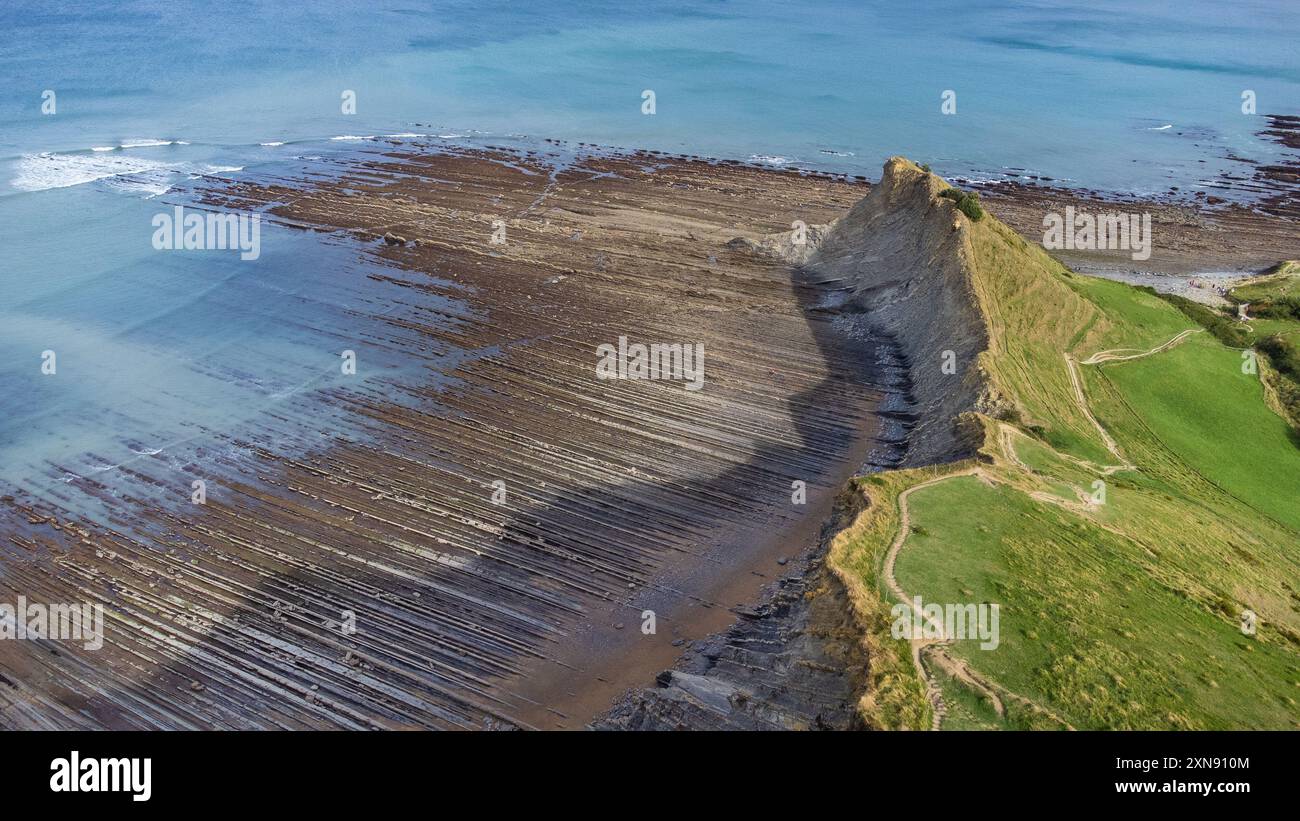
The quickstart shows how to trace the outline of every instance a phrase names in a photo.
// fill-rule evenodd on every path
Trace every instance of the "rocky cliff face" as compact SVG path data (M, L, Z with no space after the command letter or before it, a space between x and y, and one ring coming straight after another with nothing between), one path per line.
M893 338L877 350L882 380L898 390L887 391L880 404L881 429L867 469L886 469L954 460L968 456L980 445L958 421L969 410L998 415L1003 406L978 360L989 344L987 319L977 296L969 219L940 194L948 184L900 157L887 162L881 182L843 216L827 226L810 226L804 242L794 242L791 232L731 241L729 248L780 258L797 270L800 280L825 287L825 303L817 309L838 312L846 331ZM834 577L821 565L828 541L840 524L828 521L821 543L801 573L782 580L761 606L747 610L729 631L695 643L672 670L660 674L656 688L632 691L590 726L599 729L846 729L861 726L854 706L862 691L867 663L848 599Z
M968 239L970 220L939 193L948 187L941 179L897 156L886 164L881 182L845 215L833 223L803 266L825 280L839 280L848 290L842 310L863 313L873 330L893 337L907 361L911 384L910 396L916 420L903 465L909 466L948 461L968 455L971 449L955 420L960 413L973 410L996 410L996 397L978 363L978 355L988 347L987 325L974 291L972 254Z
M828 541L853 511L842 506L823 529L820 547L803 558L795 572L780 579L758 606L737 608L738 620L726 631L692 643L674 667L656 677L656 687L629 691L606 713L591 723L591 730L843 730L863 728L856 706L863 693L869 662L846 590L823 561Z

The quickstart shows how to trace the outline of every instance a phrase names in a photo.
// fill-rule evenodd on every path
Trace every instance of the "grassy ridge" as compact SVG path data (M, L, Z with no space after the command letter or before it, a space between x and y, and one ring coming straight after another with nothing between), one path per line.
M1090 459L1103 460L1106 454L1085 416L1070 402L1057 401L1070 392L1068 374L1063 367L1062 353L1084 336L1096 337L1112 330L1107 316L1068 285L1064 267L993 218L969 224L969 238L975 272L997 272L993 276L973 276L976 294L989 326L989 350L981 356L981 365L997 388L1017 406L1019 421L1057 445Z
M945 727L1208 728L1300 727L1300 453L1283 419L1271 408L1258 375L1243 373L1241 353L1203 332L1148 357L1079 366L1087 407L1119 446L1115 455L1074 397L1065 355L1081 361L1104 350L1123 357L1156 348L1196 324L1164 299L1120 283L1075 275L988 216L967 224L974 291L989 325L990 346L980 362L993 385L1018 411L1007 420L973 416L985 431L979 460L875 476L858 481L868 506L834 544L831 565L854 584L860 612L868 613L873 655L889 673L888 687L863 703L864 718L878 726L928 727L927 679L941 692ZM982 651L974 639L928 649L923 670L909 669L911 647L888 636L890 595L882 574L883 560L898 531L900 494L923 481L968 470L978 465L979 475L953 476L907 496L911 525L898 552L893 576L907 595L938 603L997 602L1001 607L1001 645ZM1259 614L1254 636L1240 629L1244 609ZM945 658L970 672L955 676Z
M1288 261L1278 265L1270 274L1234 288L1229 296L1236 305L1247 303L1252 320L1248 323L1250 343L1267 358L1273 370L1267 376L1280 408L1300 436L1300 261Z
M1293 260L1281 263L1264 276L1238 286L1231 291L1235 301L1251 303L1269 303L1288 298L1300 297L1300 261Z

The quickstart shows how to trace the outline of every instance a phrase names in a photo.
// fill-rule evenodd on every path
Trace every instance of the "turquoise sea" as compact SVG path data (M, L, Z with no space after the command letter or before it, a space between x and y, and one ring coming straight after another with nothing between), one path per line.
M946 173L993 180L1011 171L1119 193L1193 192L1225 171L1242 171L1233 155L1265 163L1281 149L1258 136L1264 114L1300 112L1300 5L1293 2L770 2L589 3L395 0L391 3L173 2L68 3L8 1L0 9L0 484L59 496L60 486L153 457L188 459L192 448L226 442L263 413L289 414L292 397L333 388L340 348L361 346L366 361L384 365L347 389L396 394L407 374L365 335L365 310L383 295L357 287L370 265L351 242L263 225L262 256L255 266L221 253L154 251L150 218L188 200L203 179L284 177L381 147L373 138L387 135L434 144L532 146L545 137L875 175L884 157L902 153ZM323 435L365 435L361 432L312 420ZM57 374L42 373L43 352L57 352ZM945 91L955 92L956 114L941 111ZM1256 116L1241 111L1245 91L1253 92ZM654 92L655 114L642 113L646 90Z

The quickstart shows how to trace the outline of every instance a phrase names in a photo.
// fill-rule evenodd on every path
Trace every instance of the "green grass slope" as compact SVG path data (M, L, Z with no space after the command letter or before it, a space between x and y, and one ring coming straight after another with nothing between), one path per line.
M1281 263L1273 269L1269 273L1233 288L1232 295L1237 301L1251 303L1272 303L1286 298L1300 297L1300 261L1291 260Z
M972 413L966 422L983 430L978 457L949 465L879 474L858 481L865 508L832 545L831 564L849 586L873 652L873 689L861 706L865 720L880 727L1185 728L1296 728L1300 720L1300 448L1258 373L1242 373L1242 353L1198 328L1184 313L1156 295L1118 283L1074 274L988 216L963 225L976 297L988 324L989 345L980 362L995 387L1018 411L999 420ZM985 651L977 639L910 642L890 636L890 608L902 594L938 604L998 603L1001 644ZM1241 629L1245 610L1257 614L1253 634Z
M983 651L976 640L959 641L949 650L987 679L1063 717L1064 725L1004 698L1004 717L991 725L1021 728L1068 726L1079 728L1210 728L1287 726L1295 716L1294 653L1283 644L1254 641L1212 607L1189 605L1188 588L1161 572L1162 561L1137 542L1061 507L1036 501L1010 485L989 486L969 475L928 487L913 495L913 531L896 569L903 587L935 602L998 602L1000 606L1000 645ZM944 698L955 699L960 684L950 683ZM1127 504L1127 498L1111 498L1110 504Z

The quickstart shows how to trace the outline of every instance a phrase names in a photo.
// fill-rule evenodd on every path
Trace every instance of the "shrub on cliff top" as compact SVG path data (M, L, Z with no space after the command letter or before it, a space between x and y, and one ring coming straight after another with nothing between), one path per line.
M978 221L985 215L977 193L963 191L954 187L941 191L941 196L952 200L961 211L973 221Z
M1260 338L1256 343L1257 349L1268 355L1270 361L1279 371L1300 382L1300 348L1290 342L1288 338L1275 334Z

